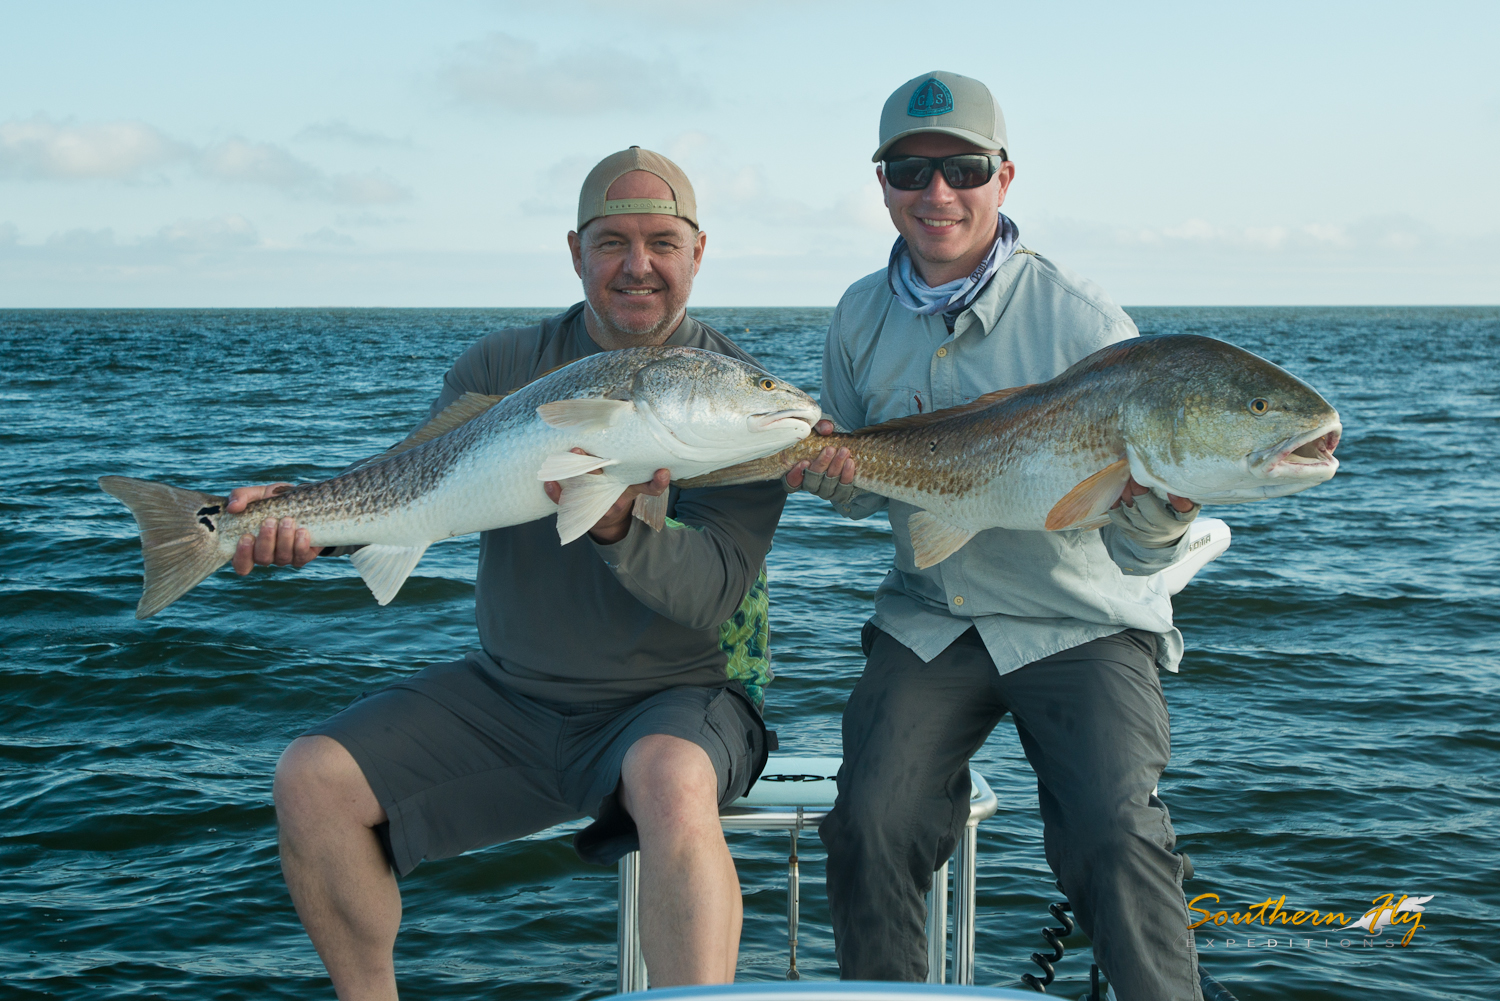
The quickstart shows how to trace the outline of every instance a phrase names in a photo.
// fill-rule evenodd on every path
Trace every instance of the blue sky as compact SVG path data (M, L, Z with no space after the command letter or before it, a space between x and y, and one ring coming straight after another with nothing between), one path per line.
M553 306L579 298L565 247L581 179L599 157L633 143L666 152L691 175L709 248L693 299L697 305L831 305L850 282L883 265L893 235L869 164L883 98L907 78L940 67L984 79L1002 101L1018 175L1006 206L1028 246L1099 282L1122 304L1351 304L1500 303L1500 72L1500 3L1105 4L717 3L641 0L625 5L557 0L547 5L497 2L359 3L0 3L0 306Z

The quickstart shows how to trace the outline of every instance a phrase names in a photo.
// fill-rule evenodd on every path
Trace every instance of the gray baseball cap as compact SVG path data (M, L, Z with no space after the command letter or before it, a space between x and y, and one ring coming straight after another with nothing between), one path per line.
M916 77L899 87L886 101L880 118L879 145L872 158L875 163L881 161L890 147L904 137L921 133L937 133L955 136L985 149L1008 150L1003 112L989 89L980 81L947 71L933 71Z
M694 191L684 172L665 156L633 145L628 149L610 155L598 163L587 176L580 192L577 231L581 232L590 221L603 216L640 213L669 215L683 218L696 228L698 224ZM663 180L672 191L673 200L644 199L626 199L606 200L606 193L616 179L636 169L654 174Z

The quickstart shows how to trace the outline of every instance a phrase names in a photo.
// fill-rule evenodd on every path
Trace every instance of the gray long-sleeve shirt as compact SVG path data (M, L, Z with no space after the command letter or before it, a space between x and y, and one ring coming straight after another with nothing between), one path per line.
M668 527L658 533L634 519L624 540L603 546L586 536L563 547L551 518L483 533L476 589L476 617L482 649L469 655L471 662L506 687L530 697L570 704L637 698L677 685L723 685L728 678L742 682L758 702L770 677L764 562L784 503L785 492L775 483L671 492ZM446 374L442 392L431 408L434 416L466 392L497 395L514 390L556 367L603 350L587 335L581 303L535 326L502 330L486 336L465 351ZM710 350L759 364L722 334L688 316L666 343Z
M958 317L950 334L940 316L915 314L891 294L885 269L852 284L837 306L826 340L821 407L842 426L852 428L967 403L989 391L1047 381L1099 348L1138 335L1134 323L1098 287L1031 252L1020 251L1001 264L983 293ZM1122 543L1112 525L1100 531L1027 532L996 529L983 531L947 560L921 571L916 568L906 522L917 508L894 500L888 506L895 544L895 566L876 592L874 622L928 662L970 627L976 627L1001 673L1130 627L1161 635L1158 664L1175 671L1182 654L1181 634L1173 627L1171 600L1164 581L1149 575L1181 556L1187 541L1149 553ZM888 505L884 497L862 493L841 509L847 517L862 518Z

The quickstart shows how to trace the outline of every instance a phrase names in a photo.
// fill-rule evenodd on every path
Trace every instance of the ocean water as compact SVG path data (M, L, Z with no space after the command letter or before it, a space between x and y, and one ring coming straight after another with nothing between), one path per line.
M125 508L96 489L95 477L115 472L207 488L322 477L397 440L424 412L450 359L481 333L546 315L540 310L0 311L0 998L329 998L333 994L280 881L270 789L274 761L289 739L360 694L472 646L473 538L435 546L392 606L378 608L346 560L237 578L227 568L149 622L133 620L141 569L134 524ZM1199 932L1204 965L1242 999L1480 999L1500 994L1500 722L1500 612L1500 309L1131 309L1144 333L1197 332L1263 353L1321 389L1345 418L1338 477L1300 496L1220 509L1236 540L1176 601L1189 652L1180 675L1165 678L1175 753L1161 790L1196 869L1188 894L1216 893L1227 911L1285 895L1285 909L1362 913L1382 894L1432 896L1408 947L1397 935L1234 926ZM406 880L397 974L408 998L586 998L614 990L615 872L581 864L561 830L420 867ZM891 554L885 522L842 523L821 502L802 494L789 503L770 561L775 682L768 712L786 751L837 754L839 712L861 667L857 634ZM1017 987L1056 893L1042 855L1034 782L1007 720L974 761L999 794L1000 812L980 827L977 983ZM732 836L747 906L739 979L776 980L785 975L785 835ZM816 393L826 309L701 310L775 371ZM810 979L836 976L822 887L822 846L804 839L800 967ZM1076 998L1087 990L1087 943L1074 935L1051 994Z

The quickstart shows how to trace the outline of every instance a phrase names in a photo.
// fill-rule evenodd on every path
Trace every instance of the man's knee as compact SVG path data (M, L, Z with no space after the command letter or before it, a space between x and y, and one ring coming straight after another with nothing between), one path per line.
M718 807L718 777L713 763L703 748L686 739L656 733L637 740L628 751L623 762L621 778L622 803L639 827L702 825L711 822L717 827Z
M1119 809L1102 809L1084 822L1058 827L1048 832L1049 840L1066 881L1103 879L1107 881L1127 871L1153 871L1176 868L1178 862L1172 854L1175 838L1164 810L1158 807L1122 805Z
M273 785L273 797L279 822L284 825L316 817L342 816L368 827L384 822L387 818L357 762L338 741L323 735L297 737L284 751L276 767Z

